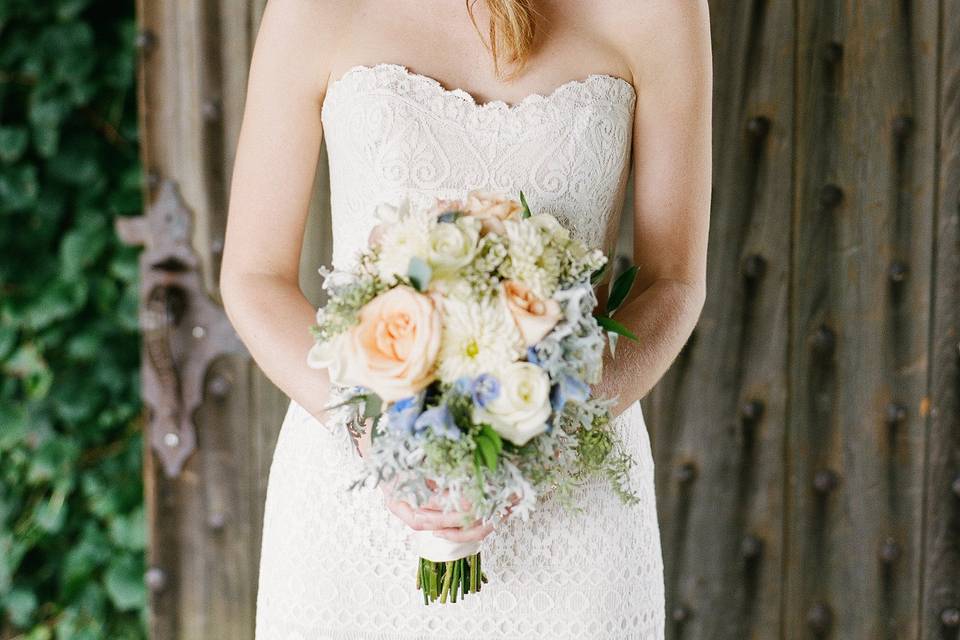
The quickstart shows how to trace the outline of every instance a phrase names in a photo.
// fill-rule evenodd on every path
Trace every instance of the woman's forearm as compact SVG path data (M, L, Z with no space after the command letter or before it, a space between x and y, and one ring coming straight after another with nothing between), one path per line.
M307 353L315 341L308 329L315 321L315 310L296 284L274 275L243 274L242 278L226 278L221 281L221 292L228 317L256 363L268 378L287 395L319 420L328 399L329 376L325 369L313 369L307 365Z
M617 340L615 358L605 351L603 379L594 389L597 394L606 397L617 397L618 401L612 410L614 416L618 415L633 403L646 395L671 365L696 324L703 305L703 294L690 284L676 280L658 279L618 310L615 318L630 329L639 339L638 343L623 337Z

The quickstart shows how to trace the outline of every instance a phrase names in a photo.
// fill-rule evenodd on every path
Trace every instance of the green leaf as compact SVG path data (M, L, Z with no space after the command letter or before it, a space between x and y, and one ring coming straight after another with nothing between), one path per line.
M638 267L634 265L630 267L617 277L612 287L607 307L607 313L612 316L622 304L633 287L638 271Z
M28 625L31 617L36 609L38 604L36 595L33 592L21 587L16 587L9 592L3 599L3 603L4 607L8 613L13 624L20 627L24 627Z
M626 327L617 321L607 316L597 316L596 318L599 325L608 331L623 336L636 342L639 342L639 338Z
M602 266L591 274L591 286L595 286L599 284L603 279L606 275L609 269L609 259Z
M408 268L408 276L411 282L416 289L421 292L426 291L432 276L432 271L425 261L415 256L411 258Z
M113 557L104 575L104 583L107 593L114 605L121 610L128 610L142 607L146 598L142 563L135 560L132 556L126 554Z
M382 412L382 407L383 403L381 397L374 393L369 393L364 396L365 400L364 405L364 418L376 418L380 416Z
M9 126L0 127L0 161L10 163L20 159L26 149L29 138L27 129L23 127Z
M503 450L503 442L499 433L489 425L483 424L481 430L481 434L492 441L498 454Z
M492 440L481 433L474 437L477 446L477 450L479 451L485 466L494 471L497 469L498 455L497 449Z
M520 201L523 208L521 218L529 218L532 214L529 206L527 202L524 194L522 190L519 193Z

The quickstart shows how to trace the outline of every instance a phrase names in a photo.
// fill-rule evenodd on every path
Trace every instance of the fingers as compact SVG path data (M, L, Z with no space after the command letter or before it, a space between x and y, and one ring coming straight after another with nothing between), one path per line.
M480 541L492 532L494 528L493 522L485 525L478 524L468 528L453 528L441 529L434 531L434 535L455 542L463 542Z

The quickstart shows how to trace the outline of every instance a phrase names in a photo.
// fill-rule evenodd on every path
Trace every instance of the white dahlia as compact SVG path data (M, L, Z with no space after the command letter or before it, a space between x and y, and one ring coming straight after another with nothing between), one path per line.
M439 378L446 382L453 382L463 376L473 377L487 371L497 371L520 358L523 353L523 341L515 323L501 298L496 296L481 301L449 299L444 300L443 334L439 357Z
M407 275L411 258L417 257L425 261L430 253L430 240L431 232L437 224L436 216L431 212L423 209L409 208L409 204L404 201L395 217L384 215L385 221L379 226L377 242L379 246L379 254L377 258L377 267L379 276L388 283L393 283L396 277L402 277Z

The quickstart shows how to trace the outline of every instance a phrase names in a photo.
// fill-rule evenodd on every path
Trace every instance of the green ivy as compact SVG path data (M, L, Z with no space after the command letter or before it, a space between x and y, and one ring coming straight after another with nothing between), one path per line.
M146 594L144 586L145 521L142 496L137 303L137 249L120 245L113 230L115 217L140 213L141 201L136 110L134 4L94 0L0 0L0 636L36 640L146 638Z

